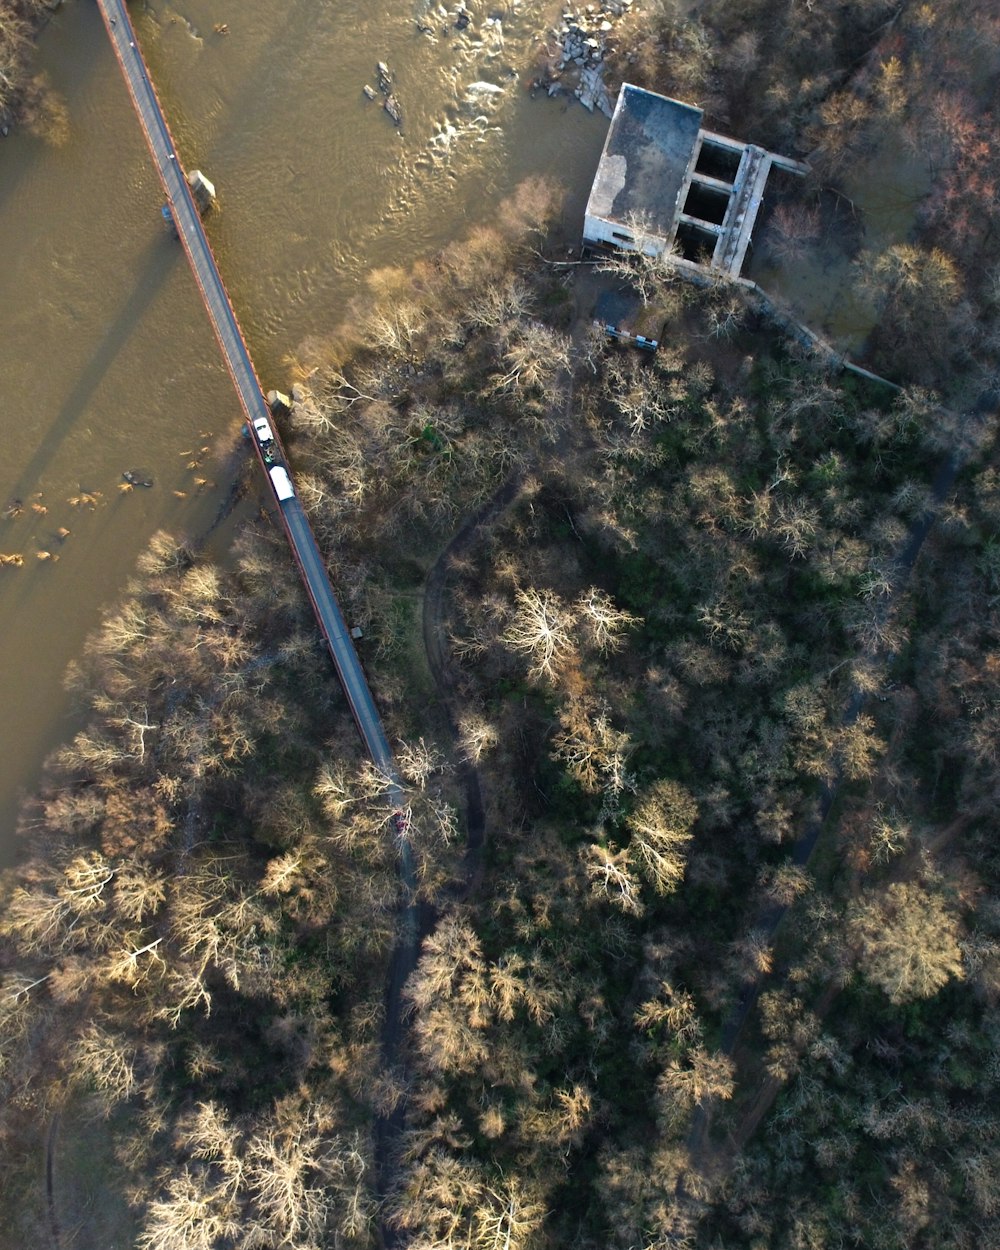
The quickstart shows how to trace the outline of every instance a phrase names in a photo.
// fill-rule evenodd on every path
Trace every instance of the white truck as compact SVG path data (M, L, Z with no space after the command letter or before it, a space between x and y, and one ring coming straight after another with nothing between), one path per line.
M279 502L295 497L295 493L287 470L282 466L272 466L269 471L275 493Z
M266 418L260 417L253 420L253 427L259 442L263 446L274 441L274 436L269 423Z

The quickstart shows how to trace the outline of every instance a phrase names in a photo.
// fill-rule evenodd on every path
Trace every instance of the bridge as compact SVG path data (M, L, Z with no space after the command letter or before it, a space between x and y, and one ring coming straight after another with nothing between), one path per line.
M306 514L296 492L287 459L271 422L271 415L234 310L217 265L168 126L137 42L124 0L96 0L100 10L165 194L173 223L200 292L244 412L248 430L293 553L315 615L366 750L387 783L387 795L397 833L401 836L404 883L412 887L412 866L403 811L404 798L391 751L374 700Z

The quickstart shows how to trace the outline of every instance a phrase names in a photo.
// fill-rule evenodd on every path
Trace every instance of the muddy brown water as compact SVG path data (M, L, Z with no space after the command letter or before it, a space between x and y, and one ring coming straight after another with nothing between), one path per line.
M38 61L69 109L69 139L58 148L21 132L0 143L0 380L0 506L21 499L23 515L0 521L0 552L24 555L23 568L0 567L0 864L13 861L18 802L37 785L44 756L76 730L62 675L105 608L121 592L148 537L159 527L194 536L206 531L231 480L241 413L183 256L161 226L159 188L95 6L86 0L67 0L41 38ZM203 168L220 192L209 233L265 387L288 384L288 363L306 339L332 329L371 268L408 264L493 216L496 204L528 174L550 174L567 186L566 227L575 234L608 123L566 100L531 99L525 87L553 5L545 0L468 5L472 20L461 32L438 6L382 0L148 0L135 0L133 19L186 165ZM388 63L403 114L402 132L361 92L380 59ZM118 490L125 469L153 477L152 489ZM69 502L92 494L93 506Z

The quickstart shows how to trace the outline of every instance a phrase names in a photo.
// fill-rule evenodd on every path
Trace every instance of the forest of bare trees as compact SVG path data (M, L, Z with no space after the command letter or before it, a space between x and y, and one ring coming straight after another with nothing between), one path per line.
M0 1135L6 1166L5 1240L40 1246L51 1232L39 1162L50 1125L99 1125L115 1146L102 1178L107 1203L129 1209L139 1250L312 1250L396 1244L418 1250L665 1250L669 1247L977 1249L994 1245L1000 1158L993 1096L1000 1082L1000 865L994 843L1000 707L1000 470L996 467L997 203L988 194L1000 57L991 5L709 3L692 7L661 1L625 23L628 78L704 104L714 124L808 157L831 186L851 153L892 134L935 144L938 174L912 235L856 263L882 312L873 347L904 382L898 391L836 372L781 337L728 286L702 290L676 280L668 265L619 257L591 269L547 262L559 190L531 179L488 225L410 270L378 270L344 324L310 340L285 433L302 495L362 650L408 788L421 929L420 956L402 991L404 1040L392 1069L383 1060L386 982L401 911L396 845L377 773L364 762L278 530L264 518L243 534L227 571L161 533L69 676L88 723L49 763L42 791L23 809L24 863L4 880L0 914ZM652 357L606 342L589 326L592 301L603 286L662 318L661 349ZM961 187L976 178L982 213L963 222ZM470 775L482 804L483 837L471 835ZM90 1245L84 1217L67 1245Z

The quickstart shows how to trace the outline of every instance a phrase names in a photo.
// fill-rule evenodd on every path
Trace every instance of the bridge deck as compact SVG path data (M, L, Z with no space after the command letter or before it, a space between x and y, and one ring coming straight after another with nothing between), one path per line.
M389 801L397 810L403 803L393 758L369 687L332 587L316 540L298 496L279 501L265 463L261 445L254 429L254 420L271 416L239 325L206 235L171 135L137 43L124 0L96 0L99 7L164 190L175 225L238 394L264 475L279 507L286 534L360 734L376 766L391 782Z

